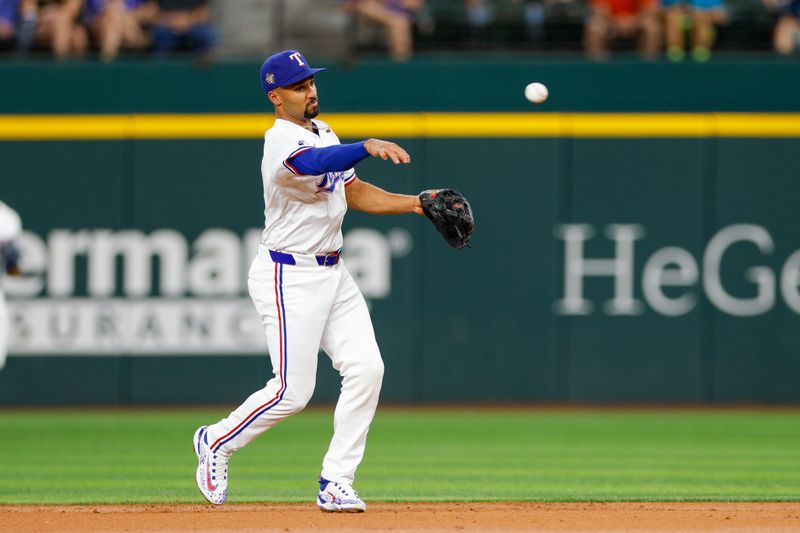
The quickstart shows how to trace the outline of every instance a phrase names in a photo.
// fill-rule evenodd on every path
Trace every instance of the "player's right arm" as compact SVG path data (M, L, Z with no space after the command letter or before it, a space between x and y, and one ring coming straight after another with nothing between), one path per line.
M401 147L395 143L378 139L369 139L364 142L365 149L374 157L379 157L384 160L390 159L396 164L406 164L411 162L411 159L408 153Z
M364 159L369 156L379 157L384 160L391 159L395 164L410 163L410 157L407 152L398 145L394 143L377 139L368 139L359 143L335 145L321 148L313 147L301 147L284 160L284 166L296 175L310 175L314 176L329 172L336 172L348 170Z

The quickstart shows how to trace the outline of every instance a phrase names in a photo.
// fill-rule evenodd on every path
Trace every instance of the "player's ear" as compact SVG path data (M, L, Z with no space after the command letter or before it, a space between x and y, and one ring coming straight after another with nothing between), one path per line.
M269 99L273 104L273 105L278 106L281 104L280 99L276 92L274 91L268 91L267 95Z

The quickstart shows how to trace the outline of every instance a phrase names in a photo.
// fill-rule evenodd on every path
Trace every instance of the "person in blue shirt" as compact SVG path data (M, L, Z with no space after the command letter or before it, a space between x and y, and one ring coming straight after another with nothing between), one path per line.
M396 61L406 61L411 58L413 52L412 25L416 12L422 8L425 0L340 0L340 5L343 10L354 12L364 19L384 26L390 57Z
M117 56L121 48L133 50L144 50L150 43L150 36L144 27L154 22L158 12L158 7L154 0L86 0L84 12L84 19L98 43L100 50L100 56L103 61L113 61Z
M36 44L47 45L51 47L57 59L83 58L88 50L88 34L85 27L80 19L84 8L85 0L36 0L36 27L34 40Z
M154 29L154 36L153 51L156 56L162 57L181 47L187 48L198 57L202 59L208 59L211 51L217 41L217 32L211 22L211 13L208 0L158 0L160 13Z
M31 49L36 28L37 13L36 0L0 0L0 49L10 49L14 48L21 53L26 53Z
M711 51L715 37L715 26L725 20L726 12L723 0L661 0L665 11L665 29L667 58L671 61L682 61L686 55L685 44L685 27L684 23L686 16L690 17L692 22L691 33L692 46L691 53L694 60L700 62L708 61L711 57Z

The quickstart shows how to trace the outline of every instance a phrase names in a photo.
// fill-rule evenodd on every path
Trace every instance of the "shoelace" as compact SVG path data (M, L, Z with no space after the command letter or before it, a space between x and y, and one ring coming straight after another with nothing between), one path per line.
M359 499L357 492L351 487L348 488L347 486L336 483L332 483L333 486L337 488L340 492L340 498L345 499Z
M211 467L210 467L212 480L220 480L227 481L227 471L228 463L227 459L225 459L217 455L212 453L211 456ZM217 474L217 472L221 472L221 475Z

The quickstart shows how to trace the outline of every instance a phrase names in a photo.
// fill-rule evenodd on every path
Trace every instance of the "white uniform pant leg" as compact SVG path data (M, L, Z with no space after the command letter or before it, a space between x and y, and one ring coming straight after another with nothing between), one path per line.
M355 282L342 263L336 267L343 270L337 295L322 337L322 347L332 360L333 366L342 375L342 385L334 416L334 434L328 451L323 461L322 478L332 481L353 483L356 470L363 458L368 432L378 403L384 368L366 303Z
M321 337L336 290L336 277L330 268L302 267L274 263L259 253L250 269L249 286L251 296L265 326L274 376L264 388L254 393L226 418L208 428L208 441L212 450L223 456L228 456L285 418L302 410L311 398L315 385L317 361Z
M7 355L7 345L9 333L9 321L5 299L3 293L0 291L0 370L5 366Z

